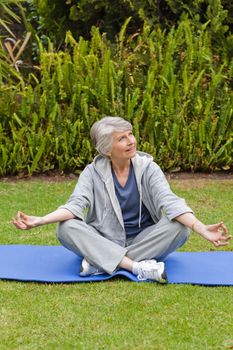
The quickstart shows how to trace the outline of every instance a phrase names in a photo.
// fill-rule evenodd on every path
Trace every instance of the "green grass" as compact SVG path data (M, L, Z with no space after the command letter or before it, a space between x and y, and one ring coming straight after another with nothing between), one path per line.
M0 350L53 349L144 349L153 350L166 349L170 350L201 349L229 349L233 347L233 291L231 287L207 287L187 285L158 285L154 283L134 283L121 279L116 279L106 282L75 284L47 284L0 281L0 303L1 307L0 318ZM9 222L19 209L29 214L41 215L55 209L67 199L75 184L76 180L58 181L33 180L27 181L20 180L16 182L0 181L0 207L1 237L0 244L58 244L55 237L55 225L46 226L30 231L18 231ZM208 224L223 219L233 233L232 213L233 209L233 180L201 180L170 180L173 190L179 195L185 198L198 217ZM192 234L191 239L182 249L188 251L203 251L214 249L211 245L196 234ZM225 250L232 250L232 242Z

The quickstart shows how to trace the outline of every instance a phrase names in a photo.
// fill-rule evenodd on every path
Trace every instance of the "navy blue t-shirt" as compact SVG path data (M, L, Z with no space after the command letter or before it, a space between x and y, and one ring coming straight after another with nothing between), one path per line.
M121 208L124 224L125 230L127 235L137 235L141 231L147 227L153 225L154 223L149 212L142 202L141 224L139 228L139 222L140 198L138 190L132 162L131 162L129 174L127 181L124 187L120 185L115 174L114 170L112 168L112 174L115 187L115 191Z

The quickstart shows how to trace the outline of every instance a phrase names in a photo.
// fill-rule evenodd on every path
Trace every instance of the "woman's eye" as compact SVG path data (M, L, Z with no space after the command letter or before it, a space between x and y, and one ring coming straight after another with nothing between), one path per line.
M120 142L128 138L133 136L133 132L131 132L126 135L121 136L118 140Z

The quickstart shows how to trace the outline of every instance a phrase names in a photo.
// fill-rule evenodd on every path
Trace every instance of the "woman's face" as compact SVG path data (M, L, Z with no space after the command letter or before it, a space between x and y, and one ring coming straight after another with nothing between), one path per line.
M110 152L109 153L111 160L120 161L128 160L134 157L136 153L136 140L131 130L127 130L129 131L119 132L114 132L112 136L112 147Z

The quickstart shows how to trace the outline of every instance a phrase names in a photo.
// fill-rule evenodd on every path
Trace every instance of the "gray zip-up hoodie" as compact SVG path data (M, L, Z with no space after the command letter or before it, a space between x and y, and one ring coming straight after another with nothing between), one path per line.
M117 198L115 192L111 169L111 164L109 160L100 155L98 155L91 164L86 167L80 175L76 186L73 193L65 205L61 206L60 208L66 209L73 213L77 218L81 219L99 231L106 238L122 246L125 246L126 236L121 209ZM164 175L159 166L155 163L150 155L142 152L137 152L135 157L132 160L133 165L140 197L140 204L142 201L149 211L154 222L157 223L163 214L170 220L184 213L192 212L192 209L188 207L185 201L173 193ZM139 225L141 218L141 203L140 205Z

